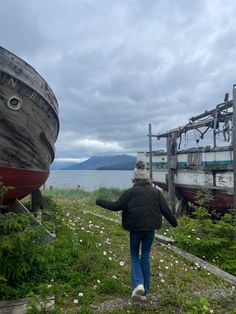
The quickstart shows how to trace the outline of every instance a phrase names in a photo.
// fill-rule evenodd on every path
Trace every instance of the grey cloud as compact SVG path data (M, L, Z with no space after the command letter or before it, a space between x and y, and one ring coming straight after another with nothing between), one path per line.
M0 34L4 45L29 61L52 87L60 104L60 134L57 144L57 157L88 157L96 153L117 153L117 151L131 153L147 148L147 133L148 123L152 123L154 132L162 132L186 123L191 116L213 107L224 98L224 92L230 92L235 81L236 66L235 62L236 48L233 38L236 28L236 24L233 13L236 8L236 4L228 0L224 2L211 0L207 1L135 0L127 1L61 0L43 1L35 0L31 2L11 0L3 3L0 13L0 23L8 26L3 30L0 26ZM7 17L13 9L12 18L18 26L17 29Z
M8 0L1 4L0 17L0 31L1 45L7 49L19 54L23 57L27 58L31 55L36 53L39 48L43 46L46 42L41 32L40 28L35 19L37 13L32 10L31 2L25 0L19 1L12 0Z

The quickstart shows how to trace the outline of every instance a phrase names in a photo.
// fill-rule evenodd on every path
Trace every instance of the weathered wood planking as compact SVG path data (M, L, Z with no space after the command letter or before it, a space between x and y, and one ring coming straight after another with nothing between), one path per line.
M32 168L44 170L48 169L54 157L54 144L57 138L59 129L58 112L58 105L55 97L49 86L37 72L29 65L21 59L0 47L0 108L1 112L0 119L1 126L0 131L0 142L1 146L0 155L0 166L7 166L21 168ZM13 110L8 106L8 102L11 97L15 97L21 100L21 108L18 110Z
M37 188L44 183L48 176L50 166L54 158L55 152L55 144L59 131L58 104L55 96L45 80L27 63L13 54L1 47L0 48L0 148L0 175L1 179L5 185L11 185L15 187L15 192L11 192L9 197L23 197L25 193L29 193ZM29 177L29 183L21 180L21 169L29 170L22 177ZM14 168L16 171L9 171Z
M2 72L9 75L4 78L4 74L1 78L0 83L2 79L3 80L8 80L8 84L16 87L21 82L28 86L32 88L31 93L29 98L35 100L33 99L39 98L39 94L52 106L54 110L58 113L58 104L56 98L51 89L47 83L39 74L36 70L27 63L12 53L0 46L0 68Z

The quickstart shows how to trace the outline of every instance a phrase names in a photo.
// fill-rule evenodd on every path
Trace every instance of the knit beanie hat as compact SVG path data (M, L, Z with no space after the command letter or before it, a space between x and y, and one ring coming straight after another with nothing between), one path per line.
M134 179L143 180L147 180L149 177L147 172L145 168L145 165L143 161L137 161L136 166L134 172Z

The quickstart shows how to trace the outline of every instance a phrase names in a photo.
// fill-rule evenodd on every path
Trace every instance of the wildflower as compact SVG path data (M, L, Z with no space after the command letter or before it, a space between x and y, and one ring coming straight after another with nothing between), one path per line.
M118 278L114 275L113 274L112 279L116 279Z
M97 283L100 284L102 282L99 280L97 280Z
M175 262L177 265L179 263L177 259Z
M197 230L193 229L192 229L193 232Z
M104 251L103 254L105 257L107 255L106 251Z
M124 262L122 261L118 264L120 264L120 266L124 266Z
M164 262L161 258L160 262L163 263Z
M163 279L161 279L161 282L164 283L166 281Z
M78 295L79 297L83 297L83 293L81 291Z
M112 257L108 257L108 258L111 262L112 258Z
M214 313L214 312L211 308L209 311L210 313Z
M165 269L168 269L168 266L165 266Z
M186 236L189 238L191 238L191 235Z
M196 240L200 241L200 238L198 237L197 236Z
M51 288L53 286L50 284L46 287Z
M73 303L76 304L78 304L79 300L78 302L78 299L74 299Z

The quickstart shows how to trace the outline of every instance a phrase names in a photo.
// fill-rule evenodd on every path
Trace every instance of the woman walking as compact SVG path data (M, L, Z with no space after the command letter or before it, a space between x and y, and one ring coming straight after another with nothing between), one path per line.
M156 229L160 229L162 224L162 214L172 226L176 228L177 224L176 218L172 214L163 196L160 191L152 186L149 179L143 161L138 161L134 172L133 183L133 187L125 191L117 201L96 200L97 205L112 211L122 211L122 227L130 232L130 245L131 267L132 292L131 296L133 300L146 301L150 285L150 253Z

